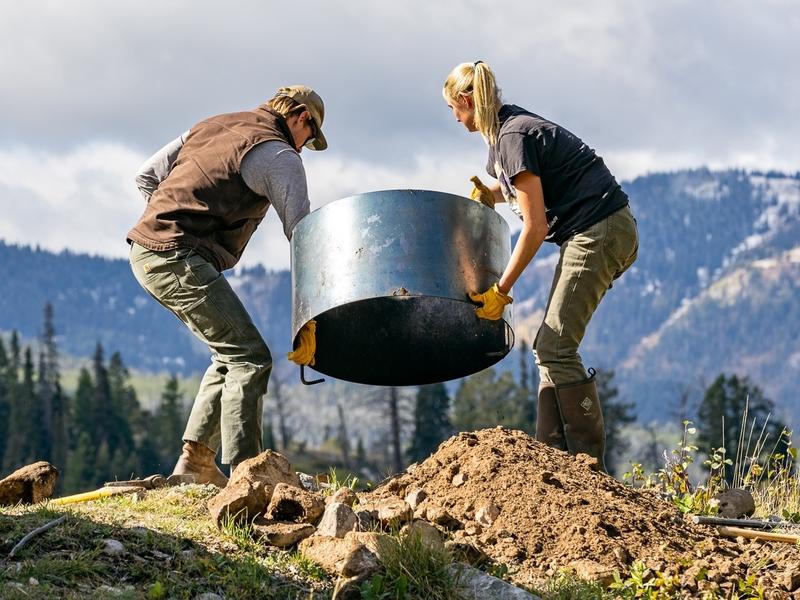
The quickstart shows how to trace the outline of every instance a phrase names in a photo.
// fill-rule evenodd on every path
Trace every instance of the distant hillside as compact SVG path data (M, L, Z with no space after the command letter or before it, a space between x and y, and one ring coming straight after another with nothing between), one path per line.
M66 352L78 356L91 356L97 341L101 342L109 353L119 350L128 364L134 367L157 370L168 369L186 373L205 369L209 362L207 349L195 340L182 324L144 292L132 275L128 262L63 252L56 254L37 249L8 245L0 241L0 330L18 329L26 338L40 335L44 304L49 301L54 307L59 342ZM274 273L257 266L230 278L241 291L254 319L273 350L285 349L289 343L290 275L287 271Z
M800 280L800 175L766 174L700 169L644 176L624 184L639 224L641 240L639 260L611 291L588 329L582 352L586 364L617 371L616 382L625 396L637 403L640 420L673 418L681 393L688 392L696 402L702 387L723 371L750 375L792 422L800 421L800 339L800 303L797 299ZM18 329L26 336L38 335L43 304L48 300L54 303L57 325L65 350L76 355L90 355L98 338L111 351L118 349L132 366L151 369L174 368L184 372L204 369L208 361L206 351L167 313L138 287L126 262L64 253L58 254L0 244L0 330ZM289 348L290 273L253 269L237 271L229 277L270 344L278 360ZM514 289L517 337L531 342L546 302L558 248L548 244ZM517 361L509 357L500 366L513 370Z

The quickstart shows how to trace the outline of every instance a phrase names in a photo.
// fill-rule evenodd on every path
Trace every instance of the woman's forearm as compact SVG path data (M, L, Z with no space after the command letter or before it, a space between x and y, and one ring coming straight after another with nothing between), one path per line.
M547 228L531 226L524 226L516 243L510 259L498 284L499 291L507 294L511 289L521 274L533 258L547 235Z

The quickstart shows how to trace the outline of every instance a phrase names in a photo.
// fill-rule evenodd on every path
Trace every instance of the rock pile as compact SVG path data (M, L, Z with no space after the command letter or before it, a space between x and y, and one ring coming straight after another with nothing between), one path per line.
M498 428L457 435L442 444L432 456L365 494L343 488L327 497L304 488L286 459L272 451L240 464L227 487L208 503L218 525L226 517L254 522L254 533L280 548L297 545L299 550L331 572L356 582L378 570L389 539L385 531L418 535L428 547L446 547L456 560L474 565L490 561L504 566L513 582L528 587L537 587L560 571L570 570L585 579L609 583L616 571L625 579L636 561L664 574L685 597L711 592L725 595L750 577L753 584L778 593L800 593L800 549L747 540L719 538L713 528L692 524L672 505L653 492L635 490L598 471L596 462L584 455L574 457L541 444L522 432ZM758 557L770 555L769 569Z

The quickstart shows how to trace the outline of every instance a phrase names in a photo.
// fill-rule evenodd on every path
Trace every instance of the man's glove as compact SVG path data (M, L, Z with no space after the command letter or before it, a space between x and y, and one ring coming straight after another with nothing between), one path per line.
M495 201L494 196L490 189L482 183L478 176L474 176L469 179L474 185L474 186L470 194L471 199L481 203L489 208L494 209L495 205Z
M298 334L298 340L297 347L291 352L287 354L287 358L298 365L314 365L315 361L316 341L315 337L316 327L316 321L312 320L303 325Z
M474 292L469 294L469 297L473 302L483 304L475 310L477 317L489 320L497 320L501 318L505 306L512 303L513 299L509 296L499 291L498 285L496 283L483 293L478 293Z

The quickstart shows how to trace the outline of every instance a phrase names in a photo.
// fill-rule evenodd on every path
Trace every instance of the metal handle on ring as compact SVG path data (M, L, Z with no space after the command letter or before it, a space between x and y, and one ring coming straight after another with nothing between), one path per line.
M485 353L485 356L490 357L503 357L507 355L514 347L515 343L515 335L512 327L506 322L504 322L505 328L505 339L506 345L504 350L500 351Z
M307 381L305 377L305 365L300 365L300 376L301 382L305 385L313 385L325 382L325 378L321 378L311 381Z

